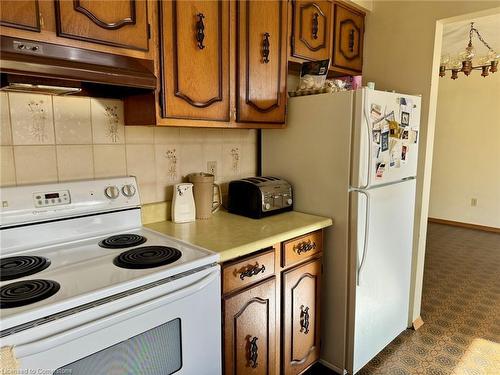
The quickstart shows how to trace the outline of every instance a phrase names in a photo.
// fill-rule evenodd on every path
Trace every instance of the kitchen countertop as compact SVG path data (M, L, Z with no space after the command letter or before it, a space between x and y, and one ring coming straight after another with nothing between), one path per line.
M293 211L280 214L257 220L229 213L225 210L220 210L207 220L199 220L189 223L176 224L171 221L164 221L146 224L146 227L159 232L210 250L220 254L220 262L231 260L270 246L288 239L330 226L333 222L332 219Z

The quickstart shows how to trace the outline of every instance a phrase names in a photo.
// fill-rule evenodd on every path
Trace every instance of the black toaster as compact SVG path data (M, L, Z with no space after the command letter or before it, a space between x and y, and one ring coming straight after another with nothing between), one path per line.
M228 188L228 212L256 219L292 210L293 204L292 187L288 182L278 177L266 176L260 177L252 177L231 181Z

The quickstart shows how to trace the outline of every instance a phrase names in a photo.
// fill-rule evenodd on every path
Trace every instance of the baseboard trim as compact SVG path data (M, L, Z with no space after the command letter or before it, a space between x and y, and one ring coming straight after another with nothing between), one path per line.
M320 359L319 362L320 363L327 368L334 371L339 374L343 374L345 373L343 369L341 369L334 365L322 359Z
M480 225L449 220L434 218L429 217L428 222L436 223L465 228L479 230L483 231L496 233L500 233L500 228Z
M420 316L419 316L413 321L412 326L415 331L422 327L424 323L424 322Z

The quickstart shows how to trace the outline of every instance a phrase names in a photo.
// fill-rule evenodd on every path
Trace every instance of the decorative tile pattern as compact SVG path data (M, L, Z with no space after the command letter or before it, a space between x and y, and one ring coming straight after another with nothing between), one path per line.
M109 99L91 99L91 114L92 120L93 142L95 144L125 144L125 135L123 115L123 102L119 100Z
M52 105L52 97L48 95L13 93L9 93L10 112L13 140L13 145L34 145L55 144Z
M217 165L216 181L221 184L223 193L227 192L227 182L240 177L254 175L256 170L257 134L256 130L128 126L124 127L123 114L123 102L119 100L82 97L56 97L26 93L10 93L0 92L0 139L2 147L2 172L0 184L5 185L73 180L77 179L114 177L129 174L136 175L139 185L143 203L171 200L173 184L183 181L189 173L207 171L207 161L215 161ZM47 144L52 147L40 147Z
M425 265L422 305L422 317L425 324L417 331L407 330L400 335L359 372L360 375L414 374L431 375L500 375L500 234L491 233L437 224L429 224Z

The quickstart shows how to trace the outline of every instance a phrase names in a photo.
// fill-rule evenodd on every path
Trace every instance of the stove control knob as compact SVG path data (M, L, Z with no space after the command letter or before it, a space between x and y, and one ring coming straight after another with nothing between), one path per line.
M269 210L271 207L272 206L268 203L266 203L264 207L265 207L266 210Z
M116 199L119 195L120 193L118 187L114 186L108 186L105 190L104 192L106 197L110 199Z
M290 198L286 201L287 205L291 205L293 203L292 198L291 200Z
M131 184L127 184L122 187L122 191L123 195L130 198L131 197L135 195L136 191L135 187Z

